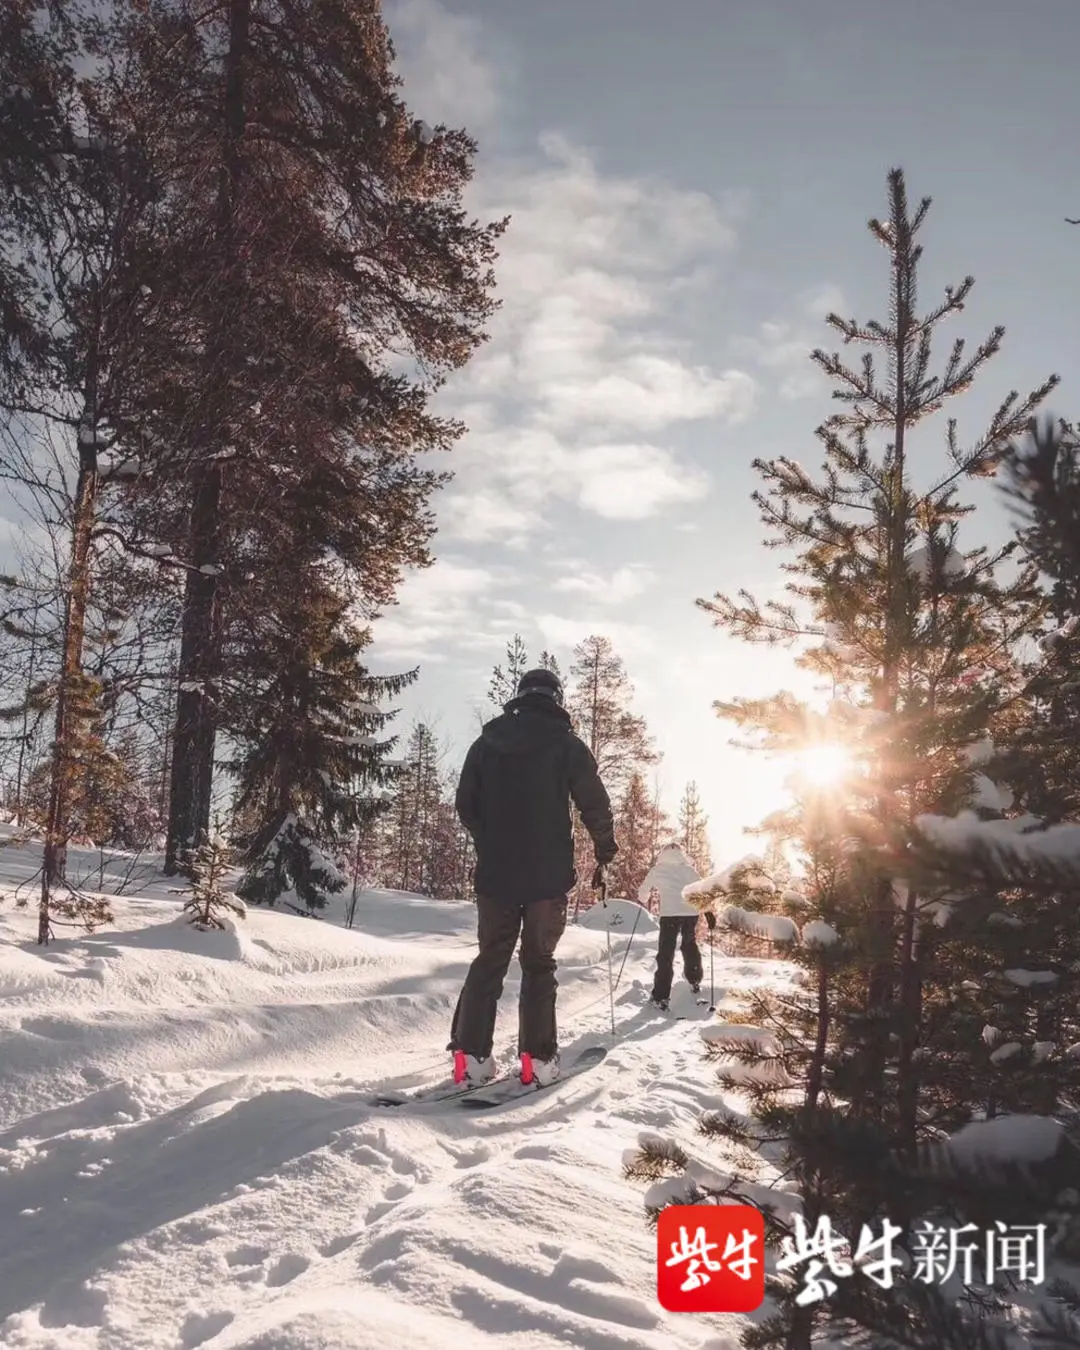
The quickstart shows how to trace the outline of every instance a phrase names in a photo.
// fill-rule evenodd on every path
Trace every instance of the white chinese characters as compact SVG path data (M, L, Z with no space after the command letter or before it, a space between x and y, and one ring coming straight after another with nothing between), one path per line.
M708 1241L705 1227L698 1227L690 1240L686 1227L679 1227L679 1241L671 1243L671 1255L664 1264L669 1268L682 1264L686 1264L686 1277L680 1287L683 1292L693 1291L710 1282L710 1272L717 1272L725 1268L738 1278L748 1281L753 1277L753 1266L761 1264L761 1258L751 1254L751 1248L758 1240L758 1236L744 1229L741 1238L732 1233L728 1234L720 1260L712 1258L708 1253L719 1249L719 1243Z
M821 1216L811 1233L803 1215L793 1216L794 1235L782 1238L777 1274L802 1266L803 1286L795 1300L800 1307L820 1302L837 1292L838 1281L859 1273L883 1288L893 1288L895 1273L910 1265L912 1277L920 1282L944 1284L958 1275L965 1286L980 1284L989 1287L1000 1277L1008 1274L1021 1282L1039 1284L1045 1281L1045 1225L1011 1226L999 1221L978 1240L979 1229L973 1223L952 1229L925 1223L913 1230L910 1254L897 1249L896 1240L904 1230L885 1219L879 1237L868 1224L862 1225L853 1256L848 1241L833 1230L830 1218Z

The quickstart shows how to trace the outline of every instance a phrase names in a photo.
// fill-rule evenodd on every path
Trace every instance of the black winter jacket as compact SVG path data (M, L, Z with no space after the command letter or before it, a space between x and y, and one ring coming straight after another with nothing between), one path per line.
M456 811L477 847L476 894L513 905L563 897L576 885L570 802L575 804L592 839L597 863L609 863L617 854L611 805L589 748L572 732L570 718L564 709L544 694L527 694L506 704L503 715L487 723L466 754L456 796Z

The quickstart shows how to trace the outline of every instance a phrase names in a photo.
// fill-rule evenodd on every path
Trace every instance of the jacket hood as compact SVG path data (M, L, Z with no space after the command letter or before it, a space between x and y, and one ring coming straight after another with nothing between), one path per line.
M502 715L484 725L481 735L482 739L495 750L503 754L527 754L550 742L553 736L570 732L572 723L569 714L551 698L544 694L527 693L508 702Z

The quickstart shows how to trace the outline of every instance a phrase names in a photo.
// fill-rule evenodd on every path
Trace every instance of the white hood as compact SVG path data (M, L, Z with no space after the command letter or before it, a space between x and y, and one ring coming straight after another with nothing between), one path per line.
M681 848L677 846L669 846L661 851L654 865L641 884L638 895L640 901L647 906L650 892L654 889L659 893L659 917L688 917L700 913L682 898L682 888L700 879L700 875L690 862Z

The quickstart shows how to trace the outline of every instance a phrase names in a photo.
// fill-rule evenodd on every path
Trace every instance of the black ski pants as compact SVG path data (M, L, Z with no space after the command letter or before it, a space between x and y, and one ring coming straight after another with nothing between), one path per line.
M451 1030L451 1047L483 1060L492 1053L498 1003L515 946L521 938L518 1051L540 1061L552 1059L558 1050L556 1011L557 984L555 951L567 925L567 896L520 905L477 896L479 952L470 967L454 1013Z
M685 916L661 917L659 921L659 940L656 969L652 997L657 1000L669 1000L672 986L675 949L681 938L681 950L684 976L690 985L700 985L703 975L703 964L701 952L696 940L696 931L699 915Z

